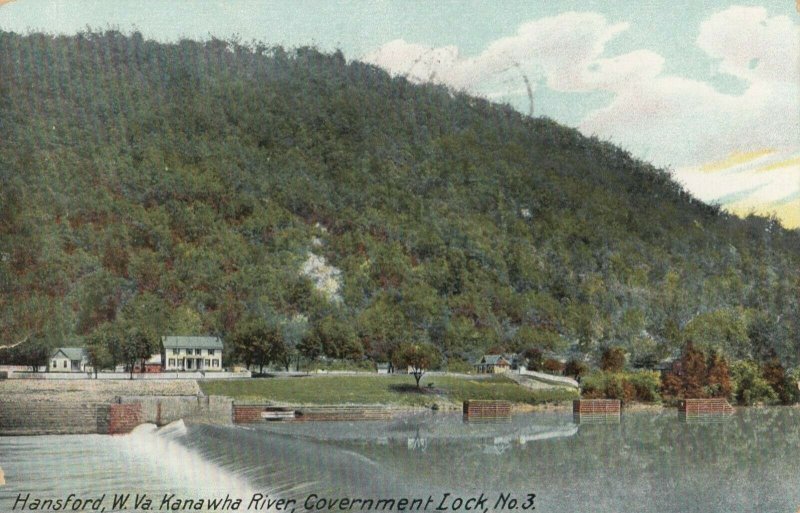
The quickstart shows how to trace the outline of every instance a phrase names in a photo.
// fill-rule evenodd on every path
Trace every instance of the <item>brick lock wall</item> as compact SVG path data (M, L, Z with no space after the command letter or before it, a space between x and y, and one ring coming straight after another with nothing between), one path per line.
M614 399L579 399L573 401L573 413L587 414L602 413L620 413L621 409L621 401Z
M140 403L127 403L125 404L112 404L109 406L108 421L108 434L122 434L129 433L137 426L142 423L142 408Z
M463 414L468 418L474 417L477 418L488 418L511 417L511 404L506 401L476 400L470 400L463 403Z
M233 405L233 420L234 424L245 424L262 422L261 412L267 411L266 406L262 405Z
M723 398L710 398L708 399L687 399L680 401L678 409L682 412L689 414L708 414L733 413L734 411L733 407L729 404L727 400Z

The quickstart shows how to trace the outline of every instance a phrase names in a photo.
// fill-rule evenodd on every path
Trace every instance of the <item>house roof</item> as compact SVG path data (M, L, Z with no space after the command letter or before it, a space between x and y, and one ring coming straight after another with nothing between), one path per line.
M222 349L224 348L220 337L203 336L166 336L161 338L165 349L178 348Z
M85 349L80 347L63 347L61 348L57 348L53 353L52 357L54 358L59 352L63 354L67 359L72 360L83 360L86 355Z
M481 361L481 363L493 365L496 365L504 363L508 365L509 361L502 355L484 355Z

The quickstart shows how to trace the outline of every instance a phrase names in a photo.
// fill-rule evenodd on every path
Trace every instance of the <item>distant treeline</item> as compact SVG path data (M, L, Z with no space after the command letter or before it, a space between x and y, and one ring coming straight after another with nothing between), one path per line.
M217 40L163 44L109 30L62 37L0 33L0 316L4 343L26 342L0 352L0 361L44 362L50 347L70 345L103 345L112 361L126 360L125 341L152 349L164 334L212 334L240 342L260 333L272 338L261 355L270 361L274 344L284 354L384 361L401 342L432 343L446 366L456 367L484 353L538 349L554 357L598 360L606 347L622 347L630 367L648 367L680 351L689 340L703 350L715 349L732 360L768 361L776 357L787 367L797 365L800 348L800 233L783 229L777 219L752 216L742 220L696 200L671 179L670 173L637 160L621 149L545 119L527 117L510 108L433 85L415 85L372 66L306 47L293 50ZM338 296L322 291L300 270L312 252L340 270Z

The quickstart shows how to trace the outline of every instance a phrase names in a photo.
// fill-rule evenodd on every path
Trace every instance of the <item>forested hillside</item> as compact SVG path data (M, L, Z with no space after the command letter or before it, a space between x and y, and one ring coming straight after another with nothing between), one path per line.
M280 335L289 350L307 355L382 360L402 341L429 341L440 349L445 364L454 368L486 351L538 348L559 355L585 355L594 360L606 346L622 346L631 365L648 366L678 350L690 339L699 347L717 347L732 358L765 359L776 353L786 365L796 365L800 348L800 233L783 229L775 219L734 217L689 196L666 172L635 159L621 149L545 119L531 119L511 109L432 85L414 85L372 66L305 48L293 50L220 41L161 44L112 31L65 37L0 33L0 315L4 345L24 341L12 350L0 350L0 361L40 362L48 347L106 342L115 360L124 360L113 340L134 328L151 341L164 334L217 334L230 341L247 326L259 325Z

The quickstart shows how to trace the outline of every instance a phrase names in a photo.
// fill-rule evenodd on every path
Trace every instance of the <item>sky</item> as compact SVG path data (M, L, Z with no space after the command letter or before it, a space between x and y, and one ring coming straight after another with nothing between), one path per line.
M315 45L324 50L340 49L348 59L368 61L417 82L432 81L509 105L524 113L547 117L619 145L642 159L671 170L675 179L701 200L719 204L735 214L775 214L787 227L800 228L800 16L792 0L731 1L713 0L583 0L405 1L239 0L0 0L0 29L24 33L32 31L69 34L90 28L141 32L145 37L162 41L234 37L290 47Z

